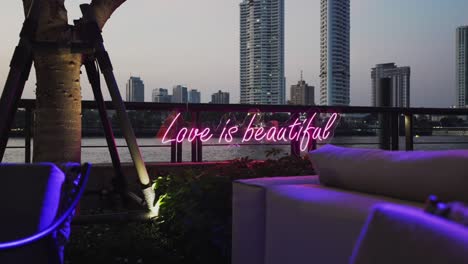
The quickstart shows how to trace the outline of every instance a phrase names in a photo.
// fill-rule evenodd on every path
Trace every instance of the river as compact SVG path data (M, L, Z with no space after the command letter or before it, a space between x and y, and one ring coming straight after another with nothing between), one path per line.
M282 149L284 154L289 153L290 149L290 145L275 146L268 144L263 144L243 146L234 145L226 146L217 145L217 140L212 140L206 143L211 146L203 146L203 161L224 161L247 156L252 159L265 159L265 152L274 148ZM468 136L422 136L415 139L415 150L459 149L468 149ZM104 138L83 138L82 143L82 162L101 163L108 163L111 161L110 156L106 147L95 147L98 146L106 146L106 142ZM142 154L146 162L170 162L170 146L161 144L159 139L153 138L138 138L138 144L140 145ZM377 148L377 137L334 137L330 143L339 144L343 143L350 147L354 147ZM24 162L24 148L8 148L4 157L3 162ZM191 161L191 145L188 143L183 143L183 161ZM127 148L121 147L119 152L122 162L130 162L131 159ZM11 138L8 143L8 147L13 147L24 146L24 139L18 138ZM116 142L118 146L125 146L125 140L117 137ZM404 149L404 137L400 137L400 149ZM447 142L443 144L427 144L432 142Z

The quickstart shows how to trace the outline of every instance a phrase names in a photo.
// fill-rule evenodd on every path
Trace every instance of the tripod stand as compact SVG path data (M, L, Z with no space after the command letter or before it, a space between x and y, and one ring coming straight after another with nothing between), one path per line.
M116 177L115 183L124 200L127 196L126 181L122 171L120 160L115 142L111 124L107 116L105 104L102 94L97 63L101 70L107 85L118 119L138 176L146 205L150 212L149 216L154 216L158 213L154 205L155 196L147 170L139 149L135 136L116 82L110 58L104 46L101 31L97 24L96 17L89 4L82 4L80 7L83 15L82 19L75 21L75 27L87 50L84 63L88 78L91 85L105 134ZM0 113L6 117L6 121L0 124L0 162L4 155L12 122L32 66L33 56L34 35L36 31L41 8L39 0L33 0L28 14L25 20L20 36L20 40L10 64L10 71L0 101Z

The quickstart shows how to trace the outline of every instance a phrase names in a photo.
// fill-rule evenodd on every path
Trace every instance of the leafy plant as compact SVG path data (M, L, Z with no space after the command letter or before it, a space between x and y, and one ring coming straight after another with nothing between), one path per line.
M284 156L276 160L270 159L263 162L253 161L247 157L234 160L226 165L221 165L202 171L189 170L181 174L161 176L155 182L156 193L162 197L161 202L160 215L157 221L158 232L168 242L170 247L179 251L178 255L183 256L186 262L195 263L230 263L231 240L232 180L263 177L307 175L313 173L310 161L304 157Z
M114 225L95 225L82 227L73 230L70 244L67 249L67 263L210 263L230 263L231 243L232 184L233 180L264 177L285 176L310 175L314 173L310 161L305 157L286 156L281 151L271 150L268 161L254 161L247 157L236 159L226 164L221 164L210 168L198 169L190 169L161 175L155 180L153 185L160 204L160 215L153 223L138 223ZM280 157L275 159L270 157Z

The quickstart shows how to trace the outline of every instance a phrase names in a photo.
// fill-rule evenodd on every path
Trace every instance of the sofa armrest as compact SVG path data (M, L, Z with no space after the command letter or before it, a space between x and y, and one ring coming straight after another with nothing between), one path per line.
M265 231L265 190L272 186L283 185L306 184L319 184L318 176L303 176L301 177L286 177L264 178L252 179L235 181L233 184L233 198L232 235L232 264L255 264L264 263Z
M420 210L394 205L386 204L382 204L375 207L368 219L368 221L362 232L351 259L351 264L356 264L379 263L383 264L390 263L399 263L403 264L410 263L468 263L468 230L464 227L460 225L449 221L426 213Z

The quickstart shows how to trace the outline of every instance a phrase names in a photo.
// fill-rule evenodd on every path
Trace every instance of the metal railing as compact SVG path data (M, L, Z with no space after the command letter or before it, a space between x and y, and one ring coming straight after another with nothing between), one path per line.
M161 112L168 112L175 111L190 114L191 122L195 128L201 128L201 123L200 118L202 113L211 112L226 113L233 112L237 113L242 112L287 113L291 115L310 112L311 109L324 114L336 112L342 114L378 114L381 125L381 127L375 129L381 130L381 136L378 143L372 142L350 143L341 143L341 145L378 144L382 149L397 150L400 148L399 140L403 130L404 132L404 149L410 151L414 149L415 144L424 144L414 142L414 119L415 115L465 116L468 116L468 109L440 108L399 108L377 107L319 106L273 105L253 105L231 104L226 105L210 104L189 104L125 102L126 110ZM25 148L25 163L31 162L31 147L33 116L35 108L35 100L29 99L24 99L19 103L19 108L25 110L25 115L24 138L25 142L24 146L8 146L9 149L17 148ZM203 144L199 139L192 142L191 147L191 162L203 162L203 147L225 146L228 144ZM148 145L139 147L145 148L150 147L154 148L169 147L171 150L170 161L174 163L182 162L182 143L171 142L171 145ZM289 143L278 143L270 145L291 145L291 154L298 155L298 141L292 141ZM97 104L93 101L83 101L82 106L83 109L97 109ZM468 144L468 142L432 142L428 144ZM82 148L106 148L105 144L96 146L82 146ZM106 102L107 110L114 110L113 106L111 102ZM310 148L314 148L318 145L315 141ZM259 145L255 144L243 143L242 146L253 145ZM404 118L404 130L401 124ZM118 145L119 148L127 146L124 145ZM468 130L468 126L464 129Z

